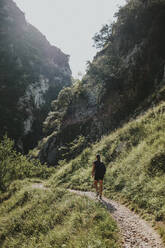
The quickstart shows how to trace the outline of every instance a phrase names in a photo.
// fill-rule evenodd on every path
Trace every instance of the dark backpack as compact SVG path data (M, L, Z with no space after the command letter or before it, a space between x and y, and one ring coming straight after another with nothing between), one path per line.
M106 172L106 168L103 162L97 161L94 162L95 166L95 174L99 175L104 176L105 172Z

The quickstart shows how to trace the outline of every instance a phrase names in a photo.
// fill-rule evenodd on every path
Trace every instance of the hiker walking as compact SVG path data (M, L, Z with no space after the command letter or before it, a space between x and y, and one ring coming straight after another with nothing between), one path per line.
M97 197L99 196L101 200L102 198L103 184L103 180L106 170L104 163L100 161L100 156L99 154L95 156L97 160L93 162L92 176L94 177L94 183L96 190L96 195ZM98 182L99 184L99 189L98 186Z

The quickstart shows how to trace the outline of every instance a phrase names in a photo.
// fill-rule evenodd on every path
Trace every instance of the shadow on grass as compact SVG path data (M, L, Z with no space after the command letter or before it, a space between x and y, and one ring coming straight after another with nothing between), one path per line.
M107 201L105 200L100 201L103 203L101 204L104 204L109 212L112 213L114 213L117 209L111 204Z

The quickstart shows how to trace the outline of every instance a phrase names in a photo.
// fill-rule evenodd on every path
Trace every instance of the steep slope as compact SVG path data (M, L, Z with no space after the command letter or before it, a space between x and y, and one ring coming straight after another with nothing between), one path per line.
M59 166L56 169L56 173L50 180L48 185L54 185L55 188L61 186L81 190L85 190L90 191L93 180L91 176L92 168L92 164L95 159L97 153L99 153L107 168L107 170L104 182L104 194L108 197L123 201L126 204L130 205L131 209L142 214L147 220L152 220L159 229L161 235L165 243L165 148L165 103L164 101L155 107L149 110L135 119L126 124L121 128L102 138L102 140L89 148L87 148L77 157L68 163L65 161L61 161Z
M39 157L42 162L47 162L50 164L57 164L60 159L69 159L77 155L84 147L101 138L101 136L117 128L125 121L129 119L139 106L144 105L147 109L152 103L154 92L159 89L163 83L165 71L165 36L164 32L165 14L165 1L149 1L145 4L139 0L131 0L116 14L117 20L112 26L105 25L98 34L94 37L95 43L101 49L94 58L93 62L89 64L87 72L82 81L78 83L71 88L64 89L60 94L57 101L52 102L52 110L44 123L45 137L40 143L34 153Z
M22 150L26 151L36 143L42 133L41 124L47 115L51 101L55 99L62 88L71 84L71 72L68 63L68 56L63 53L59 49L54 46L51 46L44 36L34 27L26 22L24 14L21 11L12 0L1 0L0 3L0 113L1 119L0 121L1 137L6 133L16 141L18 147Z

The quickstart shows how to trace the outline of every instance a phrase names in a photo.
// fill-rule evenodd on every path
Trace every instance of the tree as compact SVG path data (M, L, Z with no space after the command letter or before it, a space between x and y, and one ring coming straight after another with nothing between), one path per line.
M94 37L93 38L94 42L94 46L97 48L103 48L108 42L112 41L112 36L113 24L109 25L108 24L104 25L101 29L99 33L96 33Z

